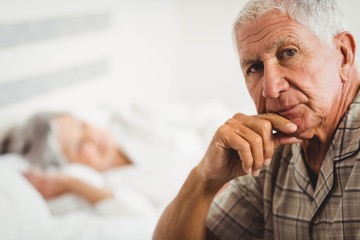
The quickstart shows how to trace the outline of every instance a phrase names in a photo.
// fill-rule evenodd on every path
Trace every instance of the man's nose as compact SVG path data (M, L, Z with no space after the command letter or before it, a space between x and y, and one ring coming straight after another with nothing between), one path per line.
M263 78L263 86L262 95L264 98L268 98L275 99L279 97L281 92L285 91L289 88L289 84L285 78L283 68L280 66L275 62L274 62L268 61L270 62L264 63Z

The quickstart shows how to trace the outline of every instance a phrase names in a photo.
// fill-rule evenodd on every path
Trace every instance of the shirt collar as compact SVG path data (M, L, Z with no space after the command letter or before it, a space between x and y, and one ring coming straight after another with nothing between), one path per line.
M348 112L344 116L337 129L334 136L331 147L334 149L334 161L338 161L343 159L356 153L359 151L360 127L360 92L358 92L350 106Z

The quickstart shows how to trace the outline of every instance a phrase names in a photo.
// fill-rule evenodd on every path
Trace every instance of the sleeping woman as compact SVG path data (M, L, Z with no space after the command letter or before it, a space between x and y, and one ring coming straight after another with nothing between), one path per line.
M112 136L104 130L98 128L67 113L38 113L28 119L24 126L11 129L6 135L2 142L1 153L18 153L22 155L29 161L31 166L35 168L24 173L25 176L46 200L51 200L67 194L75 195L92 205L105 200L114 198L114 192L104 184L99 182L96 173L100 173L133 165L132 161L119 147ZM69 165L74 166L86 166L86 175L83 168L79 171L74 171L74 167L69 169L72 171L62 171ZM81 177L76 175L80 173Z
M73 114L65 113L37 113L25 121L23 125L12 128L0 142L0 153L17 153L22 155L30 166L24 174L27 178L46 200L52 213L57 215L75 211L83 208L100 214L125 215L151 215L155 212L160 214L177 192L195 161L201 158L216 127L224 120L223 116L227 116L228 112L211 104L188 109L181 106L168 109L146 108L132 106L128 108L103 108L100 113L86 115L90 121L85 121ZM92 120L96 120L94 125L88 123ZM95 127L100 124L101 128Z

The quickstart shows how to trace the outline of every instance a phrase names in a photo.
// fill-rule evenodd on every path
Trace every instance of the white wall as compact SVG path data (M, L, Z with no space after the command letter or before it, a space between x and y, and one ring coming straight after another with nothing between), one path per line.
M360 51L360 47L359 49L360 43L360 17L359 13L360 5L360 1L356 0L337 0L338 4L341 9L346 20L347 25L348 29L354 36L358 46L357 53L358 62L359 64Z
M243 81L242 75L233 48L231 37L231 28L234 19L245 2L244 0L229 0L225 1L213 0L134 0L136 1L118 1L116 13L116 43L114 47L117 59L113 66L115 70L116 81L114 83L115 89L127 96L139 99L148 99L152 100L165 99L193 102L206 101L210 99L217 99L237 111L248 113L254 113L255 111ZM359 41L360 23L357 10L360 6L360 2L356 0L339 0L338 4L343 10L345 16L349 23L349 28Z
M233 0L223 1L211 1L201 0L195 1L187 0L185 1L179 1L179 18L180 44L181 53L180 56L180 71L178 77L177 91L176 93L177 99L193 101L203 101L207 99L218 99L235 108L239 111L249 112L253 107L247 103L250 101L244 84L236 55L234 51L231 34L233 22L244 1Z
M136 100L165 101L169 99L177 101L195 102L202 102L215 99L235 108L250 112L253 108L248 104L249 97L242 80L242 76L233 49L231 37L231 29L233 21L244 1L232 0L225 1L209 0L155 0L151 1L141 0L133 1L118 1L114 9L114 48L115 60L112 65L115 78L112 90L117 91L124 98L135 98Z
M113 28L114 32L113 41L113 48L114 60L112 66L114 76L113 89L121 98L142 101L165 99L169 99L173 97L173 87L175 86L177 74L177 68L179 64L179 31L177 21L176 6L174 1L162 0L149 1L143 0L131 0L127 1L114 1L113 16Z
M93 101L105 95L110 76L107 75L106 59L110 59L110 28L107 19L107 12L111 7L110 0L0 0L0 67L1 71L0 78L0 128L36 111L47 109L65 108L77 105L91 105ZM51 92L47 91L40 91L46 86L54 86ZM23 97L35 92L40 94L33 94L31 98ZM97 66L87 64L96 62L101 63ZM91 25L91 19L98 22ZM97 69L101 72L100 76L96 74ZM89 78L84 81L79 81L86 78L87 74ZM86 65L91 66L85 70Z
M54 69L91 58L98 58L103 55L111 57L109 79L100 79L96 82L92 82L91 91L78 91L86 88L84 85L55 94L44 95L37 101L44 105L65 100L71 103L72 99L80 99L91 104L90 99L109 98L116 103L131 101L172 101L203 102L214 99L222 102L236 111L251 113L255 112L243 81L242 75L233 48L231 36L231 29L233 21L245 1L237 0L107 0L0 0L0 25L15 21L48 18L59 16L80 14L97 11L109 11L111 15L111 26L108 31L51 41L34 43L25 54L22 47L15 49L0 49L0 67L3 71L0 79L30 74L41 69ZM356 39L360 41L360 23L357 10L360 6L360 2L356 0L339 0L338 2L349 22L349 28L355 35ZM74 50L63 51L58 48L58 46L72 46ZM70 58L69 51L74 55ZM100 89L97 93L93 92Z

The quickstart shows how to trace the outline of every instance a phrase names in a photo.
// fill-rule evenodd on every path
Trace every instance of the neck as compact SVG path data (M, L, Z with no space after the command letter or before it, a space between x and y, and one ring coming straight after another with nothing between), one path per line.
M320 172L321 166L325 158L327 152L329 148L330 144L322 144L319 138L315 137L311 139L303 142L304 157L307 164L312 173L318 176Z

